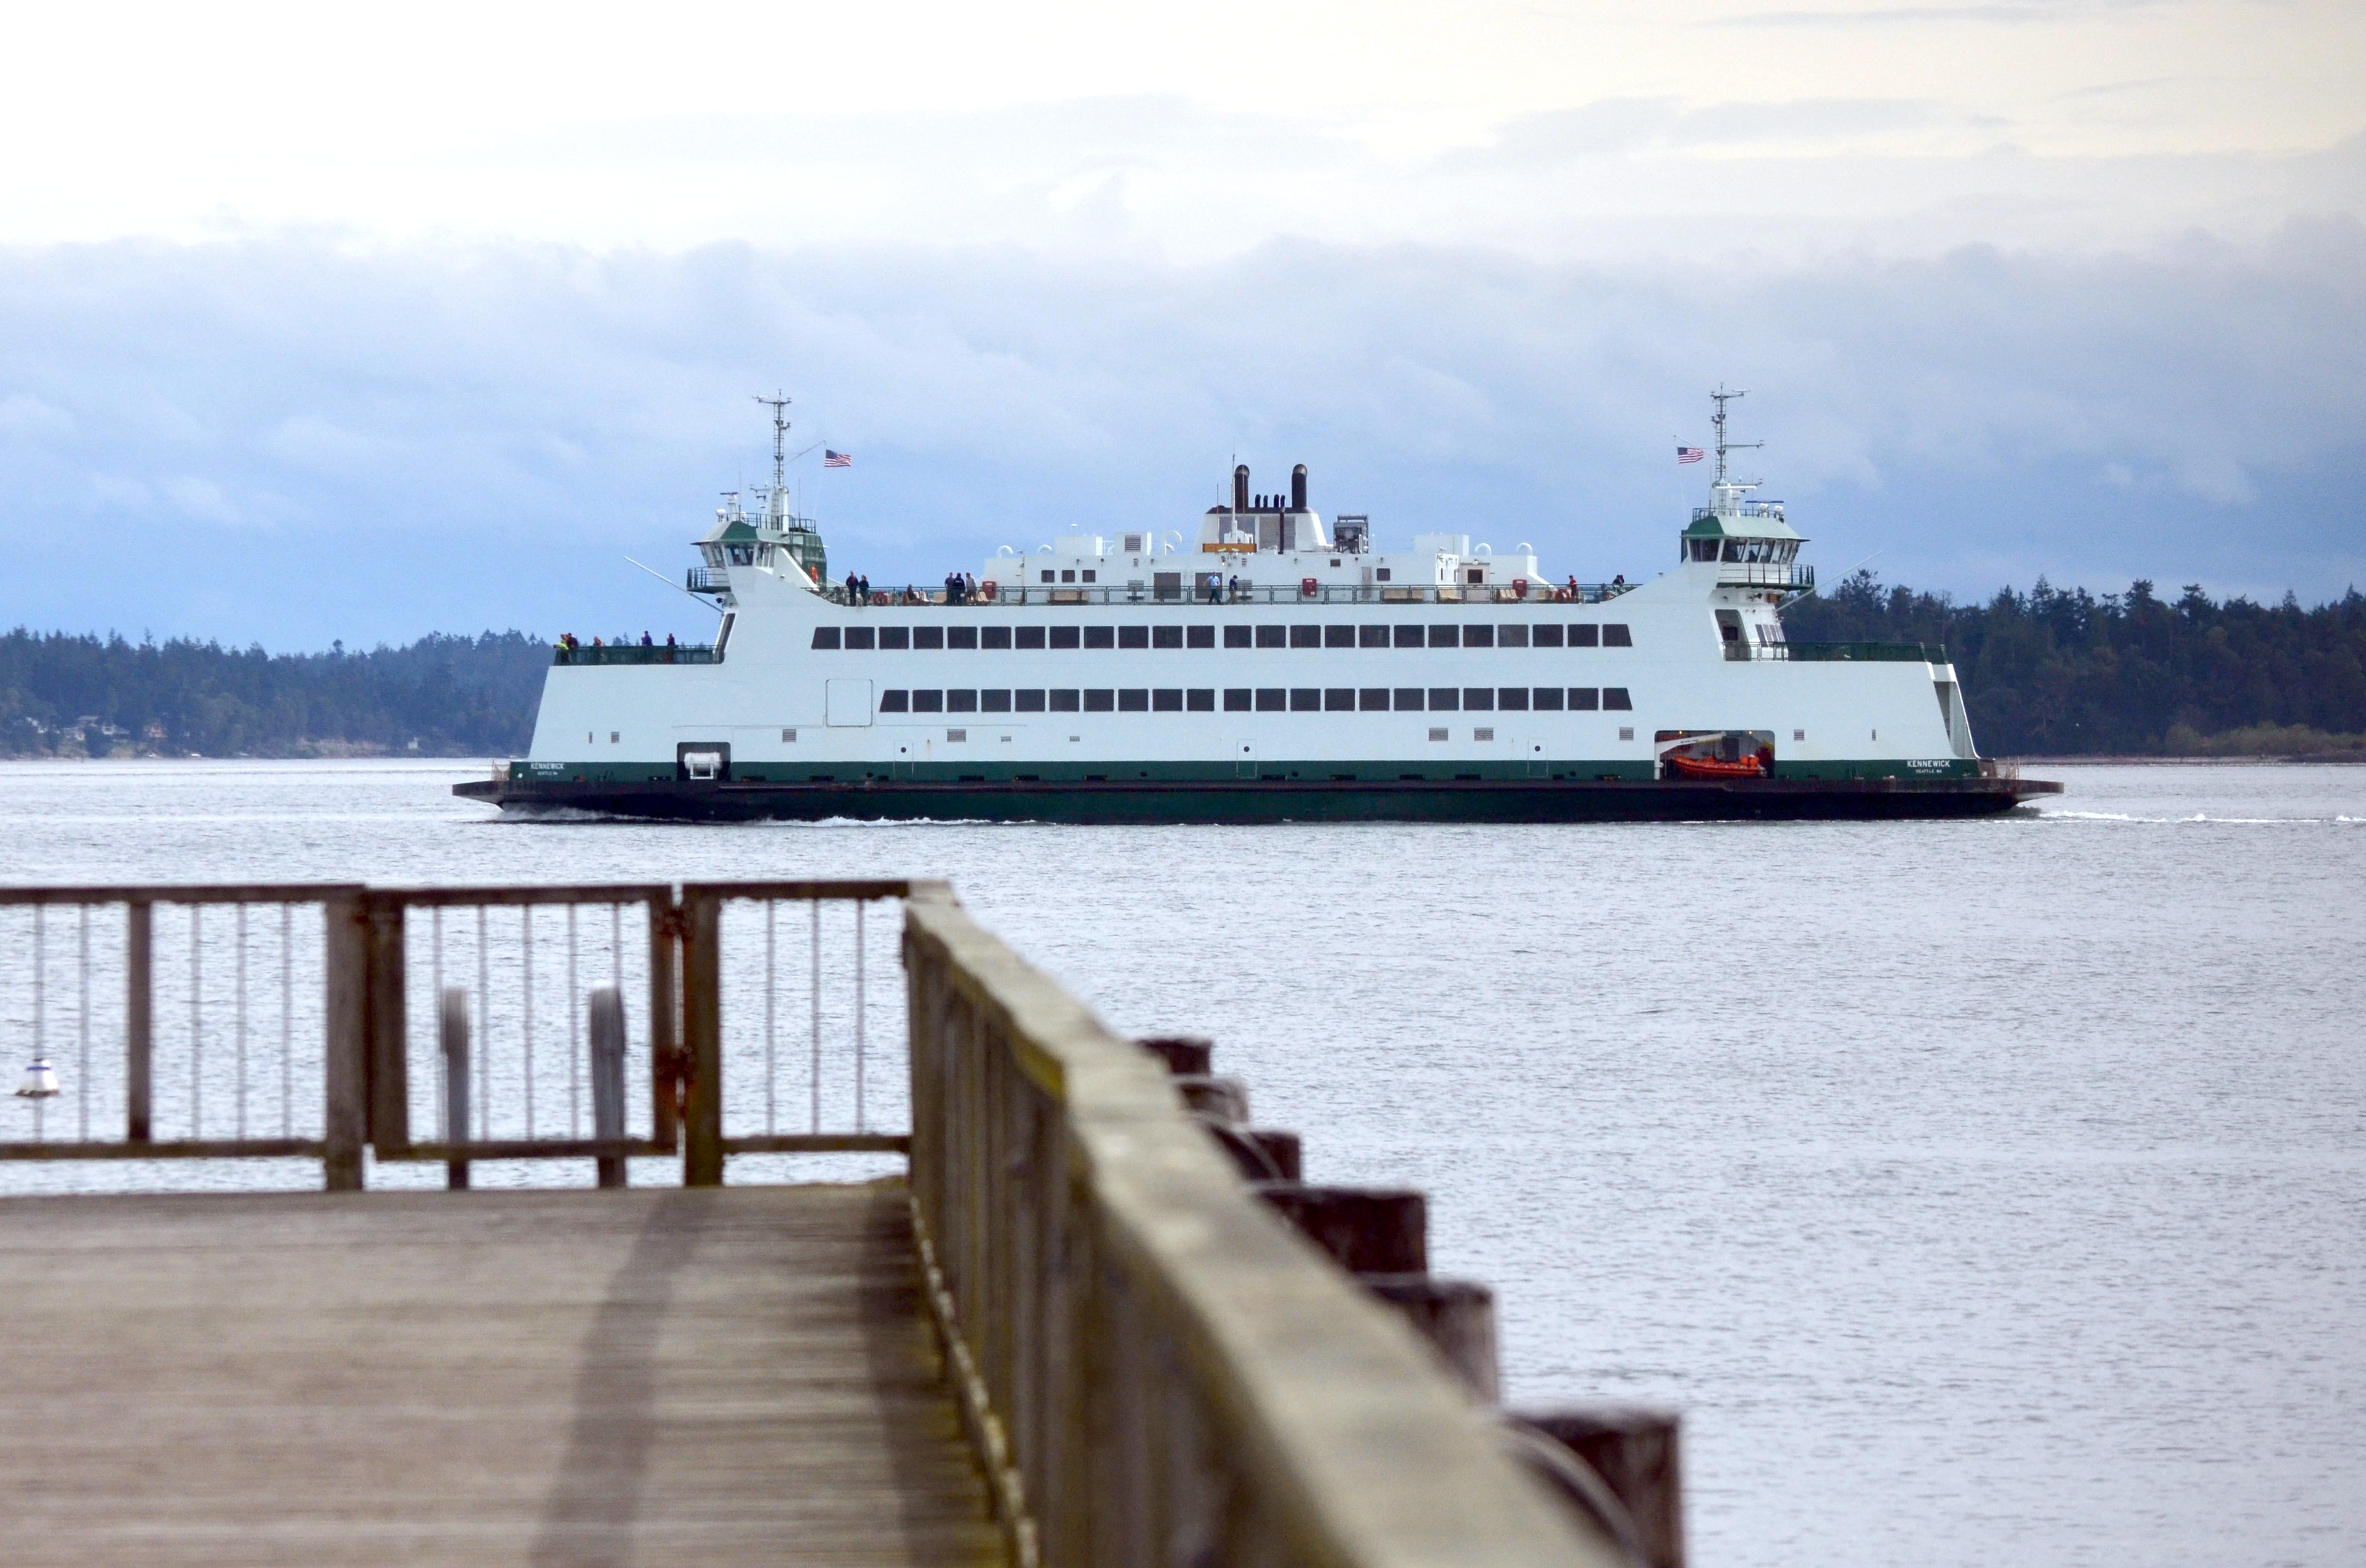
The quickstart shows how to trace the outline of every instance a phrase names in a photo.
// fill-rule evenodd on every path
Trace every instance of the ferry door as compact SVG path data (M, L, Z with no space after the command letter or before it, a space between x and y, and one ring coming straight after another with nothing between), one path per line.
M873 722L873 682L866 679L832 678L827 682L827 726L833 728L869 727Z
M1244 742L1234 759L1235 777L1255 779L1258 773L1258 766L1250 745Z

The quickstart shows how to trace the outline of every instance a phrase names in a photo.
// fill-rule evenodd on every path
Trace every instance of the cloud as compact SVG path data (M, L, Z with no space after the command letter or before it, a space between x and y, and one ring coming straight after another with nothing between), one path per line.
M834 559L885 581L918 580L1078 527L1188 527L1239 457L1264 483L1308 461L1323 509L1369 512L1384 539L1436 528L1538 545L1558 573L1639 575L1667 557L1699 471L1674 469L1668 447L1702 437L1710 383L1748 386L1736 424L1834 570L1878 549L1892 578L1972 593L2043 574L2106 587L2137 576L2310 598L2366 579L2366 539L2343 508L2366 475L2366 230L2342 221L2292 226L2265 246L2196 240L2148 253L2079 259L1966 246L1935 257L1664 265L1547 264L1471 248L1275 243L1222 263L1048 258L1012 247L705 247L678 255L523 245L365 250L305 239L177 248L131 244L0 253L0 385L38 441L0 441L0 623L68 616L292 646L514 624L542 630L704 629L701 609L623 563L680 567L722 491L764 478L769 435L750 394L788 386L794 438L856 452L854 470L796 469L801 505L820 517ZM98 600L77 545L98 516L144 568L109 577Z

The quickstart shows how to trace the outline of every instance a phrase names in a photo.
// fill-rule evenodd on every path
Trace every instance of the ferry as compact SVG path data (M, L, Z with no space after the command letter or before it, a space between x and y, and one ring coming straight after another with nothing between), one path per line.
M1427 533L1384 550L1368 514L1314 511L1302 463L1283 492L1256 492L1247 465L1234 468L1229 494L1185 527L1077 532L1023 553L1010 547L928 590L832 581L820 531L789 504L786 399L772 399L773 483L722 505L683 585L720 612L711 646L559 646L546 677L530 751L455 791L513 814L589 813L656 819L968 819L1132 823L1960 818L1997 814L2059 788L1978 756L1949 654L1932 645L1793 641L1782 614L1816 587L1784 505L1729 471L1728 389L1713 391L1716 464L1707 499L1678 534L1674 565L1648 581L1555 580L1527 542L1499 549L1462 533Z

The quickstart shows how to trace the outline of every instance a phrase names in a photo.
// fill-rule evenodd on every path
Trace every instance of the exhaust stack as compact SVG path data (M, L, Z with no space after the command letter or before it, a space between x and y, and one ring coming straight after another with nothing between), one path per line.
M1246 464L1240 464L1234 468L1233 492L1233 509L1235 513L1244 513L1249 511L1249 469Z
M1307 467L1301 463L1294 467L1291 481L1291 511L1303 512L1307 510Z

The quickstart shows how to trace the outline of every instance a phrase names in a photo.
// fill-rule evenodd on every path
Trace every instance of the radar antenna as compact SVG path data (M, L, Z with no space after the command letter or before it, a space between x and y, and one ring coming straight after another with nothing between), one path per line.
M1726 405L1729 400L1746 396L1746 389L1727 390L1721 383L1710 394L1717 406L1713 420L1717 462L1716 483L1723 485L1728 479L1727 454L1730 450L1758 449L1763 446L1763 442L1743 443L1729 443L1726 434L1728 415Z

